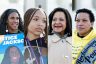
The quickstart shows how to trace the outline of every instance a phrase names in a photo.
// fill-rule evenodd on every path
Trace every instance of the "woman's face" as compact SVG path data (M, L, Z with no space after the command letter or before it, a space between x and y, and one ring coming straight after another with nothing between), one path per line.
M65 30L66 26L66 18L64 13L62 12L56 12L53 17L52 22L52 28L54 32L60 33Z
M76 27L79 34L79 35L84 36L86 36L90 31L90 29L93 25L90 20L89 14L87 13L78 13L76 19Z
M11 49L10 47L10 52L9 53L11 61L11 63L15 63L14 64L19 62L20 58L20 54L16 47L12 47Z
M34 15L28 26L28 32L34 35L39 36L40 36L41 32L42 34L44 30L45 29L47 20L46 21L46 16L44 12L40 10L38 10Z
M18 13L14 12L10 14L9 14L7 22L7 26L9 30L17 30L19 25L19 17Z

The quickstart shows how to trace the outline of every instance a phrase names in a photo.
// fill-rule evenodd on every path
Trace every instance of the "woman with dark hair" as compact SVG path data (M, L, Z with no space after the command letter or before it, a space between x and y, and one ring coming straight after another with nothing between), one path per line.
M25 64L47 64L47 17L44 11L45 10L34 8L30 8L32 9L28 9L25 13L24 18L24 25L25 31L24 29L25 39L25 54L24 52L25 60ZM42 38L41 36L42 34Z
M49 18L49 29L48 44L48 64L71 64L72 60L72 58L71 54L72 50L71 51L72 47L71 49L72 46L72 42L71 44L72 40L72 37L71 39L72 33L72 22L71 17L69 13L66 9L62 8L56 8L50 13Z
M8 9L1 15L0 22L0 34L3 35L8 34L19 33L23 31L23 25L22 20L19 13L16 9Z
M95 17L93 13L90 9L82 8L83 9L79 9L76 11L75 20L76 24L76 28L73 32L73 37L72 35L73 39L73 43L72 50L73 51L72 55L73 57L72 64L96 64L96 29L93 28L94 23L95 21Z
M24 58L21 51L20 51L18 47L14 46L9 46L6 50L4 56L4 57L1 64L24 64Z

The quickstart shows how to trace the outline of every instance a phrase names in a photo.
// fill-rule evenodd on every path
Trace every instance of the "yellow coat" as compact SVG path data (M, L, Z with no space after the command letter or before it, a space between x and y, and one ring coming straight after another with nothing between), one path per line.
M90 41L96 37L96 30L92 30L88 35L83 38L81 38L77 36L77 32L75 30L73 33L73 37L72 35L73 40L72 47L72 58L73 56L72 64L77 64L75 63L77 59L80 54L80 53L83 49Z

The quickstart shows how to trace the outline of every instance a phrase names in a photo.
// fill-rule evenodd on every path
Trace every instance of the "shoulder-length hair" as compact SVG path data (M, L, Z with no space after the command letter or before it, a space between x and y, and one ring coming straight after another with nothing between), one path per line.
M9 9L5 10L5 12L1 15L0 20L0 34L2 35L6 34L6 30L8 17L11 13L16 12L19 16L19 24L18 29L21 31L25 31L23 29L23 25L21 17L19 13L16 9Z
M25 38L26 38L28 31L28 26L30 23L35 13L39 10L41 9L39 8L31 8L27 10L24 15L24 30L25 28L24 32ZM45 12L46 11L41 10L45 13L46 17L46 26L44 30L45 35L44 33L45 40L47 40L47 16Z
M14 46L9 46L6 50L4 56L3 60L2 60L1 64L11 64L10 54L8 53L10 53L10 49L14 47L17 49L20 55L19 62L19 64L23 64L24 62L24 58L22 53L18 47Z
M67 34L68 36L72 36L72 21L70 13L68 12L69 11L63 8L57 7L59 8L55 8L49 15L49 35L50 35L54 34L52 32L53 30L51 24L52 26L52 23L53 17L56 12L63 12L65 14L66 22L66 29L64 30L64 34Z

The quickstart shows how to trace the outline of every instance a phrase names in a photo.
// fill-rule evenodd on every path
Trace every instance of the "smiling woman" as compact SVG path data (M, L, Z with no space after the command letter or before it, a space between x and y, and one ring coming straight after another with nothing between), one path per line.
M49 29L48 44L48 64L71 64L72 58L71 54L72 52L72 46L71 48L72 44L71 46L72 42L71 44L72 40L72 37L71 39L72 33L72 26L71 21L72 23L71 17L69 13L66 9L62 8L56 8L50 13L49 18Z
M19 13L16 9L8 9L1 15L0 22L0 34L4 35L7 34L20 33L22 30L23 32L23 25L22 20Z

